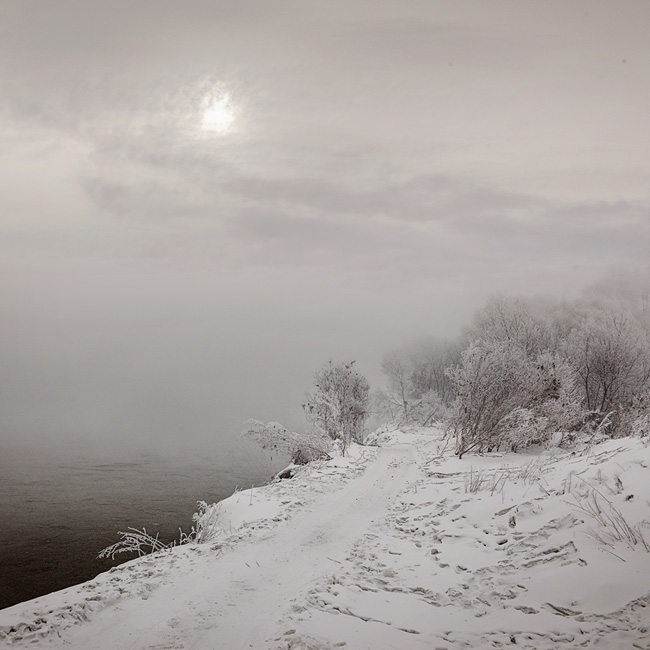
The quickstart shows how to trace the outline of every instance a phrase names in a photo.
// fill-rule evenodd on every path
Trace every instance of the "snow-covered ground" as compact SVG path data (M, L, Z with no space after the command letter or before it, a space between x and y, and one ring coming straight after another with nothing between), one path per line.
M307 466L293 479L237 493L220 504L214 542L187 546L125 563L90 582L0 611L0 645L102 650L154 648L208 650L250 648L442 649L512 647L543 649L568 648L650 648L650 546L650 529L641 522L650 519L650 446L636 438L612 440L574 453L557 450L454 458L437 430L379 435L380 447L353 448L350 456Z

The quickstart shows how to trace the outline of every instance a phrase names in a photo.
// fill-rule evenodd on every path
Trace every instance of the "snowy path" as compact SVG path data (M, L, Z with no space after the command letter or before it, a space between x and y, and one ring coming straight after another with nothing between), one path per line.
M213 543L181 547L124 564L87 583L0 611L0 646L80 650L330 650L343 646L356 650L488 650L515 645L525 650L650 649L650 535L647 531L650 520L650 442L638 439L618 439L573 452L558 450L454 458L446 448L439 431L382 433L380 448L360 448L354 456L311 464L294 479L235 494L220 504L221 532ZM639 541L619 539L586 508L590 504L631 525Z
M167 583L155 589L146 600L121 600L96 615L91 626L82 625L66 630L61 647L99 650L156 648L210 650L221 648L266 648L286 630L277 627L293 601L302 602L312 582L326 576L338 563L342 563L350 549L378 518L383 518L389 506L410 481L418 477L415 450L408 445L384 447L361 476L346 484L345 488L322 496L310 510L295 515L286 526L273 530L265 541L242 542L222 557L216 559L214 554L194 554L192 570L169 575ZM59 647L54 639L50 647Z

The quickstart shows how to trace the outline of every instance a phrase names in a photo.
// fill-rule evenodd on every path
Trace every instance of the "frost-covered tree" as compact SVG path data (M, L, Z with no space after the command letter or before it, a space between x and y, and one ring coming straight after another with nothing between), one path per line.
M533 391L534 367L522 348L505 341L485 341L480 339L475 341L461 354L461 363L448 369L448 374L455 387L457 396L448 426L456 438L456 453L461 457L470 450L483 451L498 447L500 443L498 427L500 421L515 409L521 407L528 402Z
M535 413L538 418L542 418L546 423L541 441L555 432L561 433L563 438L580 427L585 420L585 413L581 403L578 382L578 376L575 369L569 361L557 353L547 351L538 355L536 362L534 392L531 399L527 405Z
M456 438L456 452L460 456L469 451L485 451L505 446L514 450L531 444L543 442L554 432L571 432L582 422L584 415L577 396L575 372L569 363L556 354L543 352L532 358L520 347L510 341L484 341L480 339L471 344L461 355L461 363L449 369L448 373L456 388L457 396L448 426Z
M412 416L413 400L413 389L411 381L411 369L410 360L398 352L392 352L384 357L382 364L382 370L386 378L387 385L385 390L378 391L377 400L383 416L399 424L409 422Z
M248 420L242 434L259 445L264 449L280 451L289 455L294 464L303 464L319 459L329 459L333 441L340 441L344 452L351 441L362 442L365 420L368 414L369 400L369 388L367 380L353 369L354 361L340 364L335 364L331 361L315 374L314 380L315 390L306 396L307 400L303 407L307 418L312 426L305 432L301 433L289 430L277 422L264 423L257 420Z
M383 419L398 425L416 425L427 426L444 417L454 397L454 391L452 383L445 372L446 368L456 362L460 355L460 346L446 342L423 341L413 346L394 351L386 355L382 363L382 370L386 379L386 387L375 393L376 410Z
M564 353L573 364L580 378L585 409L600 413L625 410L632 402L635 396L650 387L650 348L648 332L639 322L620 310L598 309L582 314L564 342Z
M544 352L537 356L534 371L532 363L527 393L521 394L521 405L516 407L499 421L495 428L494 436L498 444L514 450L547 441L554 433L560 434L562 441L583 424L585 419L585 414L578 397L576 372L567 361L558 355L548 352Z
M306 401L303 406L307 419L314 429L333 440L340 441L344 451L351 442L363 442L364 425L369 413L370 398L368 381L354 369L355 361L335 363L331 360L314 374L314 390L306 395Z
M528 357L532 357L549 347L550 333L546 321L523 299L497 295L489 298L486 304L476 315L467 333L470 340L475 340L479 338L485 341L506 341L522 349Z
M447 368L458 363L463 347L457 342L430 340L421 342L414 347L412 353L412 382L415 394L419 397L435 393L443 407L447 407L452 403L455 396L453 385L446 372Z

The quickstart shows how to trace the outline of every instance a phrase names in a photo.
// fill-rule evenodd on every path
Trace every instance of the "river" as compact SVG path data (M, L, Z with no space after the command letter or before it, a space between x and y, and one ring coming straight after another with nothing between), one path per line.
M189 533L197 500L215 502L230 495L236 489L263 484L287 462L284 458L271 459L241 440L241 444L203 446L199 449L170 452L153 451L97 450L87 446L70 443L47 446L3 446L0 461L0 609L84 581L133 556L121 555L114 561L97 559L97 552L118 540L117 531L132 527L159 534L162 541L170 541L179 535L179 527Z

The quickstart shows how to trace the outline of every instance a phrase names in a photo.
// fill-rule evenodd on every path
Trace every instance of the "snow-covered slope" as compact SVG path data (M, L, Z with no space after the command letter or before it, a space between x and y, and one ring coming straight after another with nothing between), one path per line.
M384 434L379 448L354 448L351 456L308 466L295 478L233 495L219 506L219 525L212 543L187 546L129 562L87 583L0 611L0 644L60 648L194 648L198 649L275 648L432 649L517 647L526 648L650 648L650 551L650 530L641 523L650 518L650 448L640 439L616 439L577 453L555 451L455 458L445 448L438 431Z

